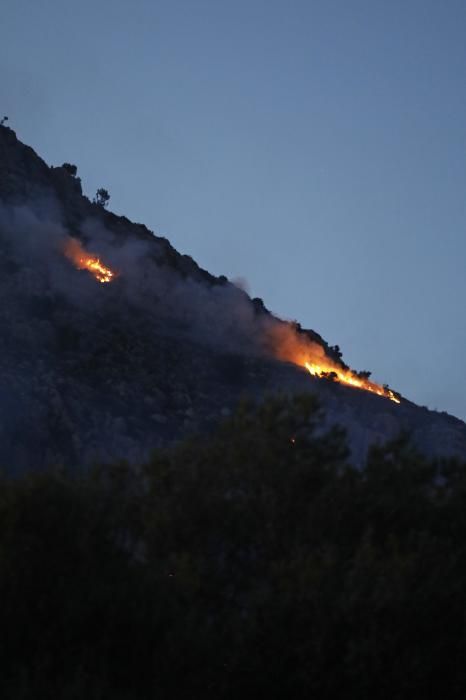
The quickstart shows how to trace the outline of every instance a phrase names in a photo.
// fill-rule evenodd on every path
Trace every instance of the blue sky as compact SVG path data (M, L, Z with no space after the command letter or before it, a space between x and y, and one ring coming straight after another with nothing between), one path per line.
M466 81L466 3L462 0L134 0L3 0L0 30L0 112L9 116L11 126L50 163L75 162L85 190L91 197L100 185L110 190L112 210L144 223L214 273L247 280L251 294L262 297L272 311L319 331L331 344L340 344L346 361L357 369L371 369L376 380L386 382L414 401L466 418Z

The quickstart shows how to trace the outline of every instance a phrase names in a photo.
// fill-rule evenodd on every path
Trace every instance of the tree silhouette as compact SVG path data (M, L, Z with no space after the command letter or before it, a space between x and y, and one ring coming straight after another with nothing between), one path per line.
M122 463L80 472L53 471L0 480L0 656L4 673L0 674L0 694L5 700L44 697L138 700L190 697L208 700L233 700L244 695L272 700L314 697L323 700L346 697L411 700L417 696L463 700L466 692L466 546L466 465L452 459L433 463L417 454L405 436L370 451L365 466L358 469L347 463L346 437L340 429L325 430L317 400L306 396L244 404L216 430L156 453L138 470Z
M94 203L104 208L107 206L110 199L110 195L107 190L103 188L99 188L97 191L95 196L93 200Z

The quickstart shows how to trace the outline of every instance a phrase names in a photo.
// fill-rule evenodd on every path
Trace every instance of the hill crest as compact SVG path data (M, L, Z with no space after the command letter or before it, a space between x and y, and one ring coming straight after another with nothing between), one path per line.
M339 423L348 429L354 462L362 459L370 444L394 438L402 429L411 432L417 445L428 454L466 455L466 425L453 417L421 408L404 399L399 406L388 400L388 389L380 396L338 383L348 370L337 347L330 347L317 333L274 317L259 299L252 299L223 276L217 277L202 269L193 259L176 251L168 240L84 197L79 179L66 167L50 167L29 147L20 142L10 128L0 126L0 257L2 305L0 320L5 331L0 341L3 394L0 400L0 459L6 467L27 468L53 463L81 464L95 460L142 459L150 450L198 430L206 430L234 408L242 394L260 398L270 393L312 391L320 396L329 423ZM112 270L111 284L100 284L87 267L63 252L72 240L81 252ZM312 367L327 368L325 380L310 376ZM308 361L299 354L305 347ZM310 364L309 371L295 365Z

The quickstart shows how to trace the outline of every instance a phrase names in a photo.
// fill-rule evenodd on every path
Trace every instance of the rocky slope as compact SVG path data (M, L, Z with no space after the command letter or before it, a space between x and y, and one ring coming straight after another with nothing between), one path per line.
M416 445L429 454L466 455L466 424L453 417L423 409L405 400L399 405L381 397L313 377L297 366L275 360L267 340L272 330L284 323L272 316L258 298L253 300L223 277L216 278L143 226L117 216L83 196L79 179L68 168L47 166L32 149L20 142L12 130L1 126L0 141L0 462L6 470L40 468L48 464L80 465L97 460L142 459L152 449L198 430L206 430L234 408L241 396L260 398L275 392L318 392L329 424L340 423L348 429L354 462L360 462L371 443L395 437L402 429L410 432ZM99 284L87 270L76 269L63 254L63 246L72 236L119 274L111 284ZM316 333L297 329L336 362L339 354Z

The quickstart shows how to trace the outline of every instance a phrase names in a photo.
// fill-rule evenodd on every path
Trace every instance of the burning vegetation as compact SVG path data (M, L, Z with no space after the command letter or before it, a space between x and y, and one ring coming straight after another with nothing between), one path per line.
M327 354L323 346L309 338L304 331L292 324L281 323L271 330L269 336L273 353L277 359L298 365L306 369L312 376L337 382L387 398L396 403L400 404L400 396L386 385L381 385L369 380L369 372L355 372L343 363L334 359ZM111 282L116 278L116 273L101 262L100 258L86 251L80 241L70 236L63 245L63 253L74 265L78 269L86 269L102 284Z
M86 251L80 242L75 238L69 237L63 246L63 253L74 265L78 269L86 269L101 283L108 283L114 280L116 276L115 272L108 267L104 265L98 257Z
M307 338L304 332L300 332L289 324L283 324L274 328L271 333L271 341L274 354L280 360L290 362L304 368L314 377L323 378L385 397L398 404L400 403L400 396L386 385L381 385L369 380L368 373L363 372L359 373L353 371L344 364L339 364L327 355L323 347Z

